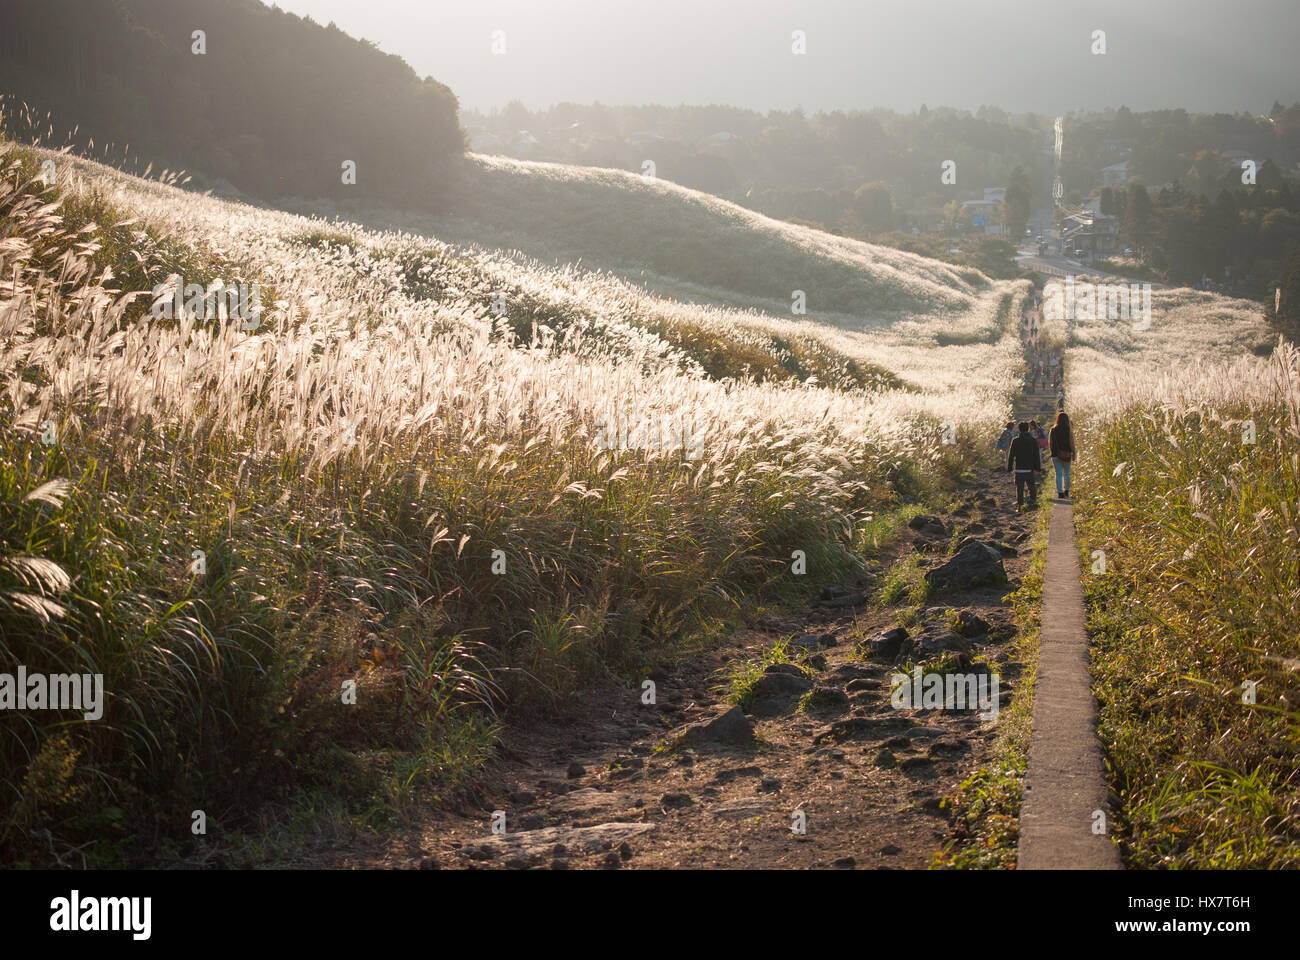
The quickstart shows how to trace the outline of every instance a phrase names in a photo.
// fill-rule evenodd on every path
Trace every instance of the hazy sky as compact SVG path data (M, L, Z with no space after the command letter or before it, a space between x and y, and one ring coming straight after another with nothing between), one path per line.
M1300 0L837 0L325 0L279 0L278 6L369 40L451 87L465 107L489 109L518 98L531 108L562 102L729 104L763 110L802 107L808 110L883 107L910 111L923 103L971 109L987 103L1012 111L1059 112L1126 105L1138 109L1182 106L1195 111L1267 111L1274 101L1300 101ZM807 35L807 54L791 54L791 33L798 28ZM507 53L495 56L490 49L494 30L504 31ZM1105 30L1106 55L1092 55L1092 32Z

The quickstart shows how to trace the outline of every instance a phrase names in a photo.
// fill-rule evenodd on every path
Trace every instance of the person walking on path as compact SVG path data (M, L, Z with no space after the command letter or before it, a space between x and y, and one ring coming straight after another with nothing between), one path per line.
M1015 422L1008 422L1003 431L996 441L996 449L1000 451L1007 450L1015 435Z
M1058 498L1068 499L1070 495L1070 469L1076 454L1069 416L1062 410L1058 415L1049 436L1050 453L1053 463Z
M1027 486L1030 506L1037 507L1037 490L1035 482L1035 474L1042 472L1041 457L1037 441L1030 433L1029 422L1021 421L1018 425L1019 433L1009 446L1006 471L1014 473L1017 493L1017 507L1023 508L1025 501L1025 491Z
M1047 434L1039 423L1034 419L1031 423L1031 433L1037 443L1040 450L1040 455L1048 450L1049 444Z

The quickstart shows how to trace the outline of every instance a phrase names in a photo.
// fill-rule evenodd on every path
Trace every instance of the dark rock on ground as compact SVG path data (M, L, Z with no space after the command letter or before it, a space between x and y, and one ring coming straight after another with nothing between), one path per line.
M870 657L882 659L893 659L899 655L903 643L909 636L908 631L901 627L896 627L869 639L862 644L863 652Z
M970 638L984 635L989 632L990 627L988 622L970 610L958 610L957 620L953 625L953 630L961 636Z
M909 528L923 535L933 537L944 537L948 535L948 529L940 517L922 514L914 517L908 522Z
M677 746L712 744L722 744L734 746L746 746L753 742L753 729L751 723L739 706L734 706L724 712L712 718L687 725L680 736Z
M949 588L966 589L982 586L1002 584L1008 582L1001 554L997 550L983 542L972 540L959 549L947 562L925 573L925 578L932 588L939 589Z
M821 640L817 635L811 634L806 634L790 641L789 648L792 652L797 650L816 651L821 648Z

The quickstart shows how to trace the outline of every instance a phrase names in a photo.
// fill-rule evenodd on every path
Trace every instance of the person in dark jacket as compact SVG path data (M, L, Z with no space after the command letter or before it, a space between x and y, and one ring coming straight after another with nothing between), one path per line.
M1053 461L1058 498L1070 498L1070 467L1076 455L1069 416L1062 410L1058 414L1054 425L1050 432L1049 439L1050 454Z
M1023 507L1025 500L1025 488L1028 487L1030 506L1037 506L1036 474L1042 471L1040 450L1037 441L1030 433L1029 422L1021 421L1018 425L1019 433L1012 443L1008 451L1007 472L1014 472L1017 494L1018 507Z

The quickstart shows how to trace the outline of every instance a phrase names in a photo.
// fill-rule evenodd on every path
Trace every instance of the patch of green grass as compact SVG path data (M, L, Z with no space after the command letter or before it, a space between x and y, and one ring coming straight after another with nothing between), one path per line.
M921 566L919 556L911 555L889 566L873 597L873 602L878 608L892 606L905 600L913 606L924 604L929 595L929 583L924 579L925 568Z
M754 687L761 678L768 667L774 664L796 664L804 657L800 651L792 654L790 646L791 637L776 642L762 651L757 659L739 662L731 665L723 686L724 699L747 710L752 706Z

